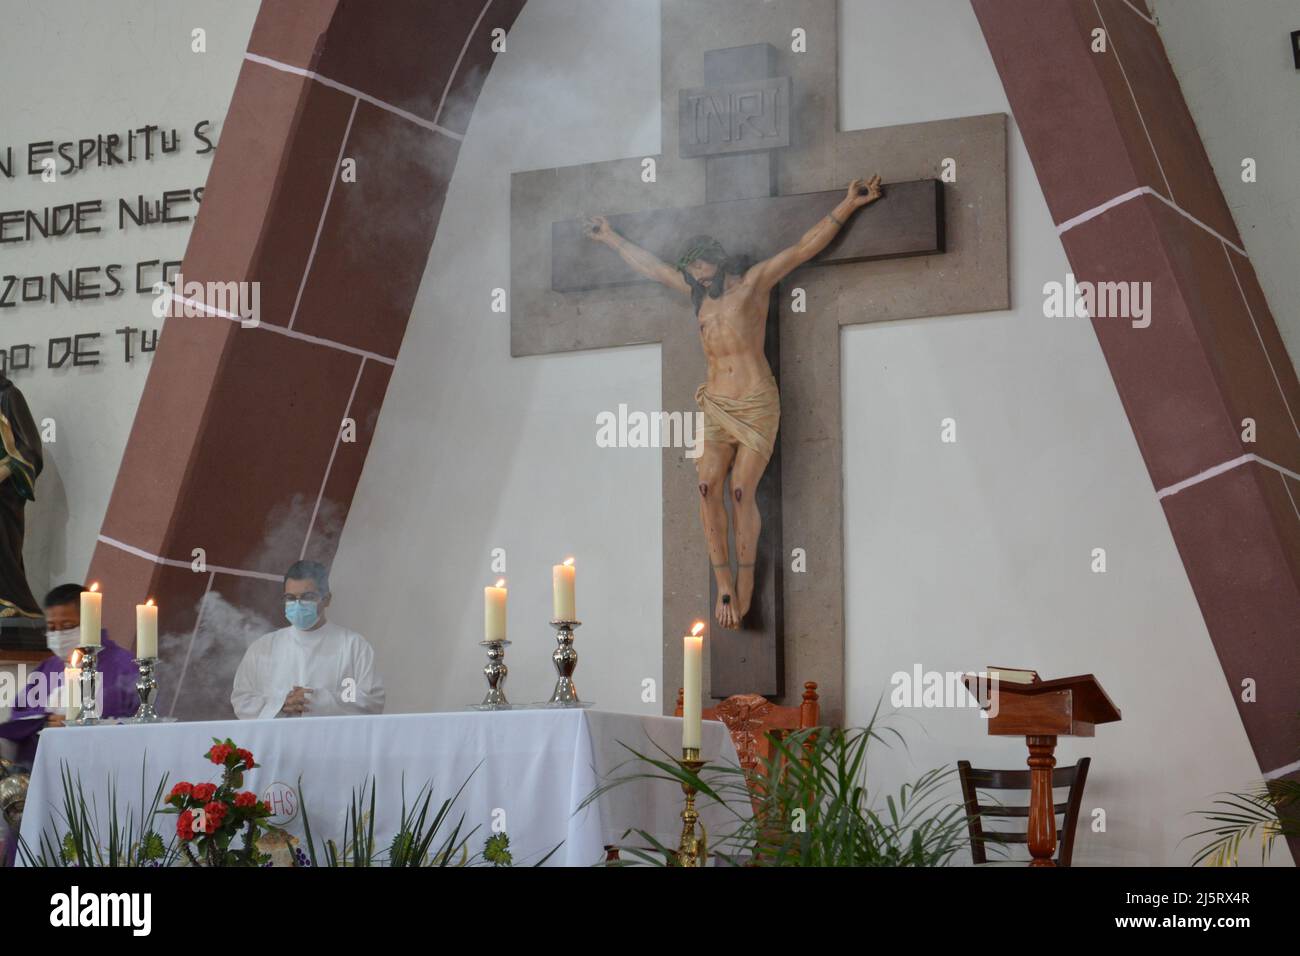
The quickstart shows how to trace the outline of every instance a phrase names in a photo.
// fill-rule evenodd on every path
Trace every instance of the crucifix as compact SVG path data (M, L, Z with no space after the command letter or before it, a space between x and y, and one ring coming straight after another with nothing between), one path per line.
M708 362L708 380L696 390L702 423L698 430L698 470L701 518L713 574L714 618L725 629L752 629L755 622L750 618L762 517L756 493L776 448L780 416L775 337L767 334L780 315L772 300L780 280L823 253L859 209L882 198L879 177L850 182L845 197L796 242L751 265L747 257L731 257L716 238L703 233L688 239L674 266L614 230L603 215L586 220L587 237L615 251L635 272L691 298L699 324L701 343ZM779 505L769 488L764 498L767 512L779 515ZM757 229L776 229L759 210ZM780 626L774 621L778 650ZM729 533L734 533L734 550L728 542Z
M767 305L765 354L781 392L780 434L755 495L762 528L753 557L753 599L740 627L711 627L708 690L714 698L749 692L778 698L805 679L819 680L826 711L835 719L842 695L843 605L838 327L862 321L1006 307L1004 117L978 117L873 131L876 149L865 148L862 133L836 133L834 120L835 24L833 5L793 0L769 7L756 25L753 4L732 0L707 5L721 32L759 41L720 49L704 48L698 0L664 0L664 152L651 163L637 159L515 174L512 178L512 355L657 342L662 346L664 411L693 411L692 398L707 372L690 298L630 266L627 258L593 240L593 230L616 234L662 263L677 264L685 240L705 234L720 239L729 254L759 261L789 247L845 198L845 184L880 168L885 174L884 197L846 220L826 249L779 285ZM720 605L702 525L697 463L679 448L664 449L664 687L676 687L684 625ZM958 215L968 242L992 225L992 256L965 251L944 271L917 266L946 258L946 214L953 190L935 177L948 157L975 166ZM797 25L819 55L781 51L754 31L786 44ZM875 284L863 267L884 260L893 266Z

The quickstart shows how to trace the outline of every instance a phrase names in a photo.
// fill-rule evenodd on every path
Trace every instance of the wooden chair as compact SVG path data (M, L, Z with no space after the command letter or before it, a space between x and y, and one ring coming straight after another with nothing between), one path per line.
M702 717L706 720L719 720L727 726L738 754L740 764L746 771L753 772L761 766L763 761L771 757L772 749L769 734L780 736L793 730L809 729L819 726L820 713L816 682L809 681L804 683L804 691L801 704L796 707L784 707L773 703L764 697L754 694L735 695L724 700L715 708L703 708ZM679 688L675 713L679 718L683 713L683 691Z
M972 768L969 761L957 762L968 822L972 857L975 864L988 863L985 847L988 843L1025 844L1029 841L1025 832L983 829L982 818L1029 818L1029 806L986 805L979 802L977 790L1030 790L1031 770L1000 770ZM1065 802L1054 804L1053 811L1063 817L1062 827L1057 831L1058 847L1057 866L1070 867L1076 826L1091 758L1083 758L1075 766L1054 768L1052 780L1053 788L1069 788Z

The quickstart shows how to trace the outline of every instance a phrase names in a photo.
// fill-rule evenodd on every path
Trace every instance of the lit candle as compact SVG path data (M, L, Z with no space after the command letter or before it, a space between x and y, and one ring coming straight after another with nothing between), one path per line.
M136 658L156 658L158 654L158 608L154 604L153 600L149 599L145 604L136 606L137 618L137 629Z
M553 566L553 621L576 621L575 598L575 584L576 570L574 564L574 560L571 556L564 563Z
M64 717L66 722L71 722L77 719L80 711L79 698L81 670L80 665L82 656L79 650L71 655L69 666L65 666L64 672L63 691Z
M697 620L689 635L684 636L683 711L682 748L699 750L701 746L702 728L702 650L704 623Z
M80 596L80 629L82 646L99 646L101 642L102 594L98 589L98 582L91 585L89 590L82 592Z
M505 578L498 580L495 586L485 587L485 641L506 641L507 601L507 592Z

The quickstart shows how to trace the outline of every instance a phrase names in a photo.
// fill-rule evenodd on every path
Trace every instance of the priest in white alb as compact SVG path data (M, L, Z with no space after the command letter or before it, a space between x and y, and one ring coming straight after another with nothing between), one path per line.
M385 696L382 682L375 670L373 648L361 635L326 620L325 613L331 599L326 567L313 561L298 561L289 568L284 577L284 608L288 626L264 635L249 646L236 672L231 699L236 716L241 719L308 716L374 714L383 712Z

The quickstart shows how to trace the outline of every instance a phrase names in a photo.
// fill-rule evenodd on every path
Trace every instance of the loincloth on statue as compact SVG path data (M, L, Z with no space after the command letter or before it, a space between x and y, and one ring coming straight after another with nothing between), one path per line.
M736 442L760 454L766 459L770 458L774 448L780 420L780 400L778 387L774 378L770 378L752 392L740 398L731 398L710 393L704 383L698 387L695 398L704 416L702 440L726 443Z

